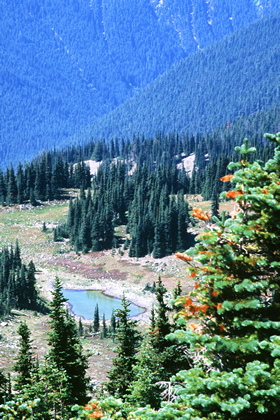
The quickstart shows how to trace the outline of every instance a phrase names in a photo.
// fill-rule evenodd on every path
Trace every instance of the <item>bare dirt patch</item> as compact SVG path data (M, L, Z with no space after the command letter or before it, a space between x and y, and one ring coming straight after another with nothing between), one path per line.
M110 279L119 280L126 280L127 276L127 273L122 273L118 270L104 270L103 267L105 267L105 263L101 265L95 265L87 264L82 262L78 262L72 261L66 258L56 258L56 264L66 268L70 272L74 273L78 273L86 278L97 279L112 280Z

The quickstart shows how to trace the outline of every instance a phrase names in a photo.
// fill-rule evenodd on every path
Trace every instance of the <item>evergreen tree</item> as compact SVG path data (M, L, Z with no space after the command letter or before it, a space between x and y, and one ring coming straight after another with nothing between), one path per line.
M116 321L116 317L114 311L113 311L111 316L110 323L110 334L114 336L113 337L115 336L116 332L117 325Z
M164 228L163 224L159 221L157 221L155 227L155 232L153 248L153 257L156 258L161 258L165 256L165 247L164 232Z
M218 194L213 193L215 194L212 195L211 204L211 212L212 216L219 217L219 198Z
M0 306L0 311L1 315L8 314L12 308L17 308L34 309L37 305L37 301L36 280L33 270L32 275L21 260L19 244L17 242L14 250L12 246L9 251L5 246L0 253L0 293L1 297Z
M274 157L263 166L257 161L250 163L248 157L256 149L248 147L248 141L236 149L241 155L239 162L230 164L228 169L236 171L223 177L222 182L231 181L235 188L223 193L223 197L234 200L236 211L232 212L230 218L214 219L215 225L211 224L209 216L199 209L194 209L193 216L206 223L205 232L199 235L197 245L186 253L176 255L188 263L191 276L196 278L195 288L189 296L178 298L178 303L183 305L179 316L180 324L186 328L179 330L172 337L187 345L189 359L192 364L192 369L178 373L174 380L183 384L174 386L174 402L185 407L189 418L260 420L279 418L280 387L279 370L280 338L280 301L279 297L280 245L279 203L280 197L280 135L268 136L277 145ZM165 410L173 414L167 417L174 419L181 416L177 406L171 404L161 411L161 419Z
M17 357L17 361L14 367L15 370L18 374L16 378L15 387L16 390L20 390L27 385L30 385L31 382L32 372L34 368L34 364L32 352L31 350L32 346L32 342L30 339L30 331L26 323L21 323L17 333L20 335L20 348L19 353Z
M35 176L34 191L34 195L37 201L38 200L44 200L45 198L46 185L45 180L45 168L41 161L37 161L36 163L35 170Z
M179 279L176 286L173 290L173 294L172 307L173 310L178 311L178 306L176 306L176 299L180 297L182 294L182 288L180 280Z
M38 298L38 294L36 288L36 282L35 273L36 269L34 264L32 260L31 260L28 265L26 275L26 279L28 294L28 301L29 307L34 310L37 306Z
M106 338L108 335L108 328L106 323L105 314L103 314L102 321L102 330L101 334L102 338Z
M171 331L171 325L169 319L169 314L171 309L166 302L166 298L167 290L163 284L160 276L157 283L156 292L157 305L156 310L155 327L154 331L151 331L151 335L152 339L151 338L152 345L159 353L166 347L167 343L166 337Z
M18 166L16 177L17 187L17 203L22 204L24 200L24 195L25 187L23 170L21 162Z
M0 404L2 404L6 401L11 399L11 383L9 375L8 378L1 369L0 371Z
M4 178L3 172L4 171L0 170L0 204L3 205L4 205L6 198L6 184Z
M171 341L167 339L167 334L174 330L169 320L169 315L170 309L166 303L167 295L167 291L159 277L156 289L157 304L156 311L152 307L150 328L148 338L143 343L139 353L136 358L136 362L133 368L134 374L134 379L129 389L130 393L127 399L138 406L150 405L152 407L158 409L161 403L161 382L168 381L173 374L178 372L180 369L189 367L187 360L182 352L182 348L176 345Z
M38 203L37 202L35 196L34 191L31 187L30 191L29 200L30 200L30 204L33 206L37 206Z
M37 420L67 419L71 416L70 412L71 408L66 406L67 398L67 381L68 383L66 372L58 368L47 356L41 366L36 366L29 384L18 390L17 396L19 405L21 406L20 414L22 418ZM29 416L23 417L25 413L23 410L29 408L27 412ZM17 401L14 395L13 399L16 403Z
M7 193L7 200L8 204L15 204L17 201L17 187L15 174L12 164L8 173Z
M80 241L82 252L84 253L88 252L92 245L91 238L91 232L90 225L90 221L88 216L84 216L83 221L81 225L80 234Z
M97 303L94 310L94 319L93 326L94 332L98 332L100 329L100 325L99 308Z
M161 402L161 393L162 391L159 385L159 382L164 379L170 379L164 373L160 358L158 353L154 351L149 340L144 340L141 346L140 350L133 367L133 380L129 385L127 400L135 407L147 406L148 405L155 409L159 409Z
M133 379L133 366L135 363L137 350L139 345L140 335L137 329L137 322L128 318L130 312L129 308L130 304L123 295L122 302L122 309L116 310L115 315L118 319L118 328L116 337L118 341L118 345L116 351L118 354L113 360L113 367L109 372L108 376L109 380L107 384L107 388L110 393L115 396L122 397L126 394L130 383Z
M83 336L84 332L84 329L83 324L81 318L79 318L78 331L80 337Z
M88 379L86 378L87 360L82 351L82 347L78 335L74 319L68 313L64 306L67 300L63 297L61 281L56 277L54 284L53 298L50 304L51 310L50 316L51 320L50 323L51 331L49 337L49 346L50 344L49 358L59 370L65 371L67 378L67 403L77 403L82 404L87 401Z
M21 253L19 243L17 238L16 240L14 253L13 260L13 266L16 268L21 268L22 263L21 258Z

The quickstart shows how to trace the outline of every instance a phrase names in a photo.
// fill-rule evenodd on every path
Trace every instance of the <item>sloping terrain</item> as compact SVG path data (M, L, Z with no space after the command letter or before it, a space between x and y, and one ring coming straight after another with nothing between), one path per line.
M173 65L196 51L201 50L279 7L279 1L227 0L160 0L101 0L91 1L73 0L65 2L50 0L17 2L13 0L0 0L0 98L1 129L0 134L0 154L2 166L32 158L38 151L70 142L89 140L87 127L92 126L96 119L116 108L126 100L132 97L165 72ZM167 91L160 83L145 93L154 96L155 102L158 95L171 96L170 103L177 94L176 87L168 86ZM147 107L156 125L161 118L161 111ZM157 128L175 129L173 115ZM139 131L139 121L130 125L130 132ZM113 125L110 135L122 132L122 126L115 130ZM130 117L127 108L122 111ZM95 133L103 133L98 123L99 130Z
M280 22L280 13L276 12L270 16L258 21L222 40L212 46L197 52L176 64L169 70L125 103L95 123L89 130L89 135L95 137L126 136L130 137L134 133L155 135L157 131L172 132L209 132L219 126L225 126L240 118L248 117L262 111L267 111L279 105L280 83L278 61L280 54L280 37L278 29Z

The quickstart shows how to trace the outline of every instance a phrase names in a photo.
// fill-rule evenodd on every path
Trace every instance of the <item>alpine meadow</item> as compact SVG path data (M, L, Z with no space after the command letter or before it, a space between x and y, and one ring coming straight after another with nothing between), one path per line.
M87 419L124 420L278 420L280 416L280 47L280 0L67 0L63 2L52 0L0 0L0 317L0 420L76 420Z

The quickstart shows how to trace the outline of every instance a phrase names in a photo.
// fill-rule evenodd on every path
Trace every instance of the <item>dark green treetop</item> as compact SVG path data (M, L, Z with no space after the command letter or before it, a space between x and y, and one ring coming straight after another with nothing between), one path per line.
M133 370L132 368L135 363L137 350L139 346L140 334L137 329L137 321L133 320L129 318L130 309L129 308L130 304L124 295L122 301L122 308L115 311L115 315L117 319L118 325L116 337L118 344L116 351L117 355L113 360L113 367L109 372L108 376L109 380L107 388L110 393L118 397L123 397L127 392L129 385L133 379Z
M74 318L70 315L65 307L66 300L63 295L61 281L56 277L54 284L54 289L52 293L53 298L50 304L51 310L50 316L51 320L50 323L51 331L49 335L49 343L50 347L49 356L50 361L54 363L58 369L62 369L67 374L67 402L83 404L87 401L88 379L86 378L87 360L86 356L82 353L82 346L78 334Z

